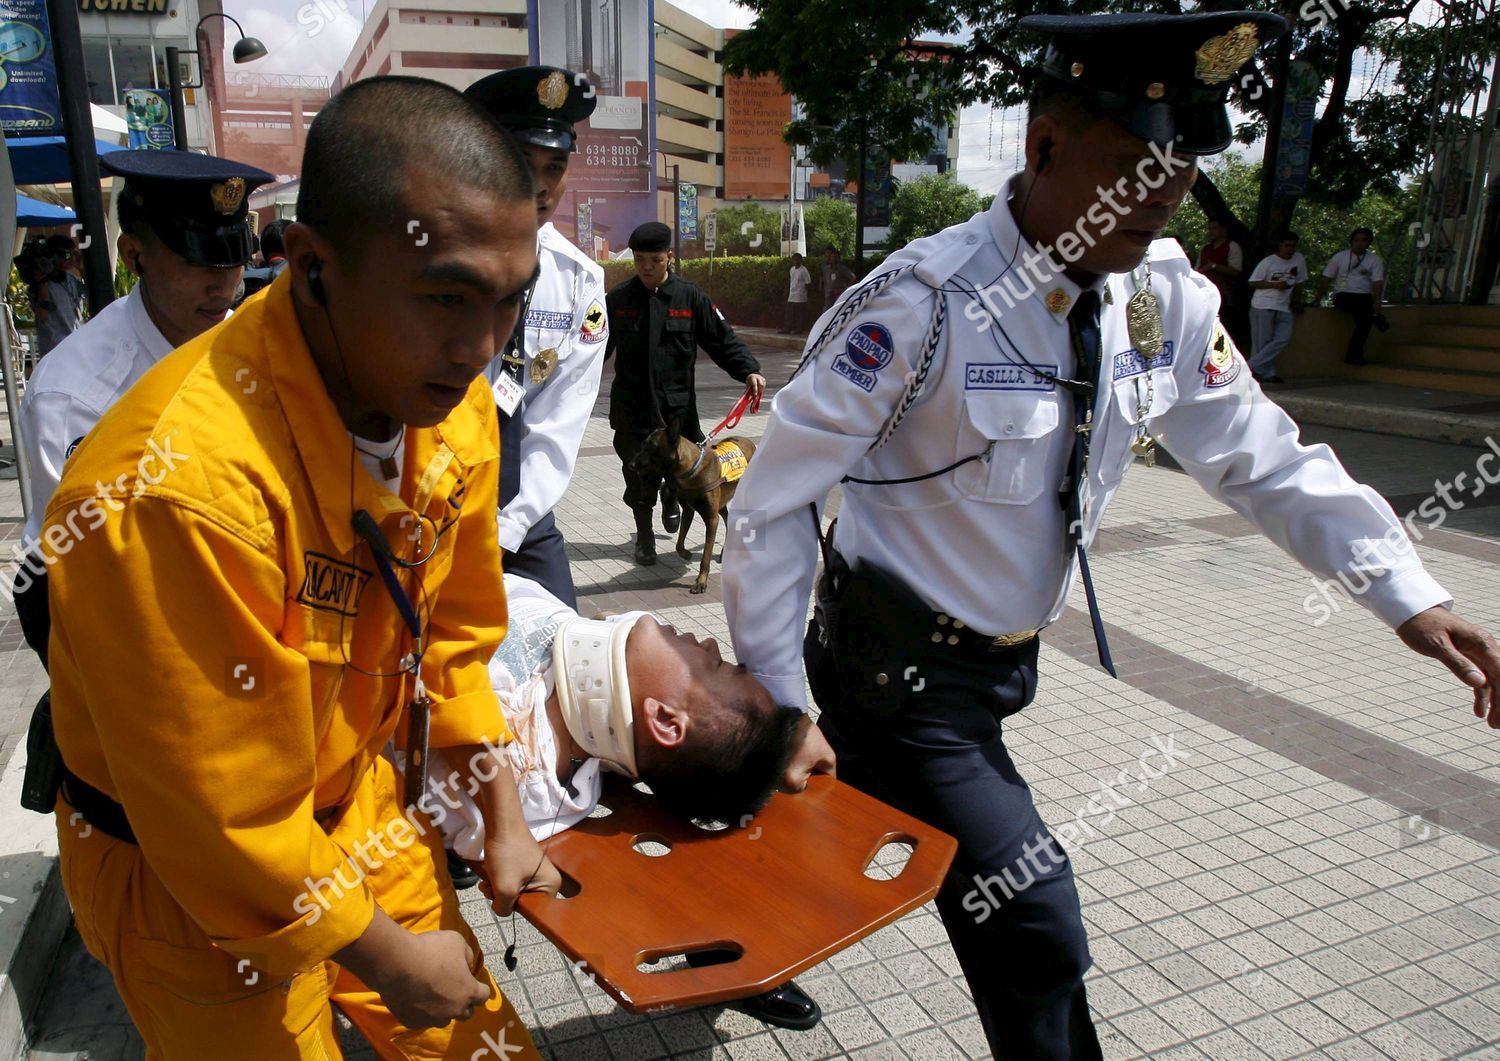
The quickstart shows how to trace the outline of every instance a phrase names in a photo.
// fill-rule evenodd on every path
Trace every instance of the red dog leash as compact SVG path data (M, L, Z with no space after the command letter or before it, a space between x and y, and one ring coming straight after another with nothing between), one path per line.
M709 434L706 441L710 441L725 429L732 429L738 425L747 408L753 414L758 414L760 402L760 395L748 389L738 400L724 420L719 423Z

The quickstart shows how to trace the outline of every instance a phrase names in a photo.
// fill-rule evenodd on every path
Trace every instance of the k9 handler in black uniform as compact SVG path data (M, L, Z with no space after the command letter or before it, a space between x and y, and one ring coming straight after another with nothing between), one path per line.
M610 426L615 430L614 447L622 462L625 485L624 501L635 513L637 537L634 561L647 567L656 561L651 516L658 488L662 492L664 529L671 534L679 527L679 507L670 482L634 473L628 464L647 436L658 426L675 425L682 435L697 443L703 440L695 394L695 365L699 346L734 380L748 384L758 400L766 384L758 363L704 291L670 273L672 230L657 221L637 226L629 241L637 275L609 292L606 302L609 320L609 341L605 357L618 354L610 397Z

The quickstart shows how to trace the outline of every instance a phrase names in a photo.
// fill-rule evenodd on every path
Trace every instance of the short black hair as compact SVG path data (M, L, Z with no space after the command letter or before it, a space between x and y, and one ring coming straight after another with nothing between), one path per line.
M767 708L754 700L724 701L694 717L697 724L681 746L663 755L649 768L641 768L641 776L665 811L681 819L739 825L759 811L772 796L794 751L796 732L803 715L797 708L778 705Z
M1278 245L1283 242L1289 241L1296 242L1300 242L1300 237L1296 232L1286 231L1281 233L1276 237L1275 241Z
M283 237L284 230L292 223L285 219L279 219L268 223L259 236L261 250L268 261L273 256L284 257L285 251Z
M1098 120L1109 120L1091 98L1075 91L1067 85L1050 77L1042 77L1028 99L1027 124L1044 115L1052 117L1069 129L1076 129Z
M1373 242L1374 234L1372 228L1360 226L1352 230L1349 236L1350 241L1361 234L1368 236Z
M530 169L511 138L482 107L451 86L429 79L398 75L370 78L350 84L323 106L308 130L296 210L298 220L357 257L370 233L402 226L410 213L403 198L413 172L421 171L457 178L469 186L488 191L504 202L531 200L535 195Z

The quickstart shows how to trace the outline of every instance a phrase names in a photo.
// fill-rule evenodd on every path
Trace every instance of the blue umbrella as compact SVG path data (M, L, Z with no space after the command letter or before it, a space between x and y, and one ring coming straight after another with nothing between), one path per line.
M58 136L7 138L6 145L16 185L67 183L71 180L68 152L64 137ZM96 140L96 152L101 155L123 150L120 146Z
M16 218L18 227L49 227L76 221L76 214L68 208L41 201L16 193Z

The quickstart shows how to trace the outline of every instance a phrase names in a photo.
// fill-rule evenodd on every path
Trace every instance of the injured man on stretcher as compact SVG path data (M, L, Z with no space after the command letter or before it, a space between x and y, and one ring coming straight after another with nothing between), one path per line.
M509 610L508 634L489 664L491 681L514 740L504 749L519 787L522 811L534 837L542 841L587 817L601 799L604 768L645 783L665 809L678 817L736 824L759 810L773 793L791 755L800 711L779 705L745 668L724 662L715 641L680 632L646 612L631 612L602 619L582 618L538 584L509 573L504 578ZM467 792L452 793L458 806L438 823L450 848L467 860L482 861L484 834L483 818ZM451 767L436 750L429 761L432 777L446 777Z

